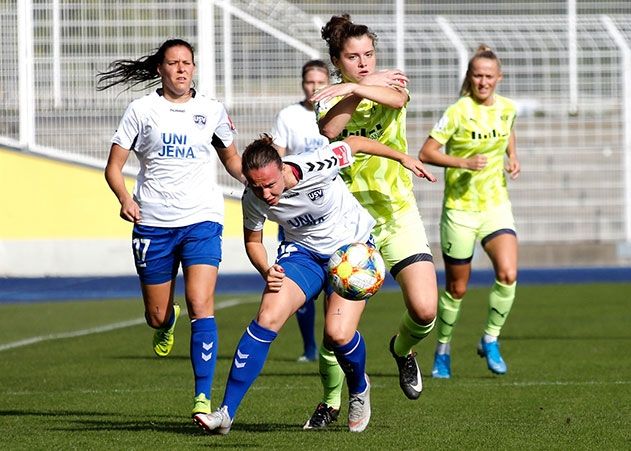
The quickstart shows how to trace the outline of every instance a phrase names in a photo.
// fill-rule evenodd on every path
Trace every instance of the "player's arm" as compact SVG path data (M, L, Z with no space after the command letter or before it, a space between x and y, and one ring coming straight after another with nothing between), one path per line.
M402 72L394 70L387 70L366 76L358 83L342 83L331 85L320 90L311 97L311 102L326 101L340 96L345 97L332 107L318 122L321 133L331 139L337 137L343 130L362 99L367 99L391 108L398 109L406 105L409 98L407 91L404 89L408 79Z
M268 263L268 257L267 252L263 243L263 230L255 231L244 228L244 242L247 256L254 267L261 275L266 282L268 289L273 292L281 290L283 278L285 277L283 269L280 265L276 264L270 266Z
M487 163L486 155L477 155L467 158L456 157L447 154L441 151L443 145L435 139L429 136L421 148L418 156L419 160L425 163L441 167L450 167L473 170L479 170L485 167Z
M123 168L129 156L130 151L122 147L118 144L114 143L111 147L107 163L104 172L105 178L110 188L116 196L121 206L119 215L123 219L135 223L140 220L140 208L128 191L126 187L123 172Z
M241 163L241 158L237 151L236 146L234 142L224 148L215 147L217 151L219 159L227 171L232 177L241 182L245 184L246 180L241 171L242 170Z
M421 178L425 178L429 181L434 182L438 179L430 172L426 169L421 161L401 152L395 150L375 140L359 136L349 136L344 140L349 146L353 155L359 152L386 158L399 162L403 166L411 171L417 176Z
M509 137L509 141L506 152L508 158L507 160L505 169L513 180L519 176L520 172L520 163L516 151L516 139L514 130L512 130Z

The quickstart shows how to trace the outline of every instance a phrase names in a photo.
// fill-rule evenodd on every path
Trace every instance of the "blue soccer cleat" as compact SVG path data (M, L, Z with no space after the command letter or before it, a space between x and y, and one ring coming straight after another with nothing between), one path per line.
M442 354L435 353L434 358L434 363L432 371L432 377L435 378L449 379L451 376L450 355L448 353Z
M507 372L507 366L500 353L498 340L488 343L484 342L484 339L481 339L478 345L477 352L480 357L485 357L487 362L488 369L495 374L502 375Z

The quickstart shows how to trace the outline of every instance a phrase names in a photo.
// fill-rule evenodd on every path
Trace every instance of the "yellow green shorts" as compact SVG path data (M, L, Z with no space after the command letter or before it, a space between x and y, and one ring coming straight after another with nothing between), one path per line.
M516 234L515 223L510 202L506 202L487 211L479 212L464 211L444 208L442 213L440 226L441 246L444 256L456 261L461 260L465 263L472 259L476 241L480 240L483 246L490 239L499 234L506 233Z
M376 246L394 278L406 266L417 261L433 261L432 253L426 235L423 223L418 208L414 205L385 223L376 225L372 232Z

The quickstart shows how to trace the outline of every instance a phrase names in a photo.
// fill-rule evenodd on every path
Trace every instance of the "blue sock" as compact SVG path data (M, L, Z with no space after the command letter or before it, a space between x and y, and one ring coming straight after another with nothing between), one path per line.
M167 323L164 327L166 329L170 328L174 323L176 320L175 311L173 307L172 306L171 313L171 314Z
M212 315L211 317L196 319L191 321L190 355L195 379L195 396L204 393L210 400L211 389L217 357L218 336L215 319Z
M295 314L303 341L304 349L304 355L311 360L315 360L317 353L317 349L315 337L315 314L316 310L315 305L315 299L310 299L299 309L297 310Z
M363 338L357 330L352 339L346 344L341 346L337 346L333 348L336 357L340 365L346 376L349 390L349 393L361 393L366 389L367 385L365 378L366 346Z
M237 346L228 379L223 401L221 406L227 406L230 418L234 419L235 413L247 391L260 373L264 365L272 342L278 334L274 331L261 327L254 319L247 328L240 340Z

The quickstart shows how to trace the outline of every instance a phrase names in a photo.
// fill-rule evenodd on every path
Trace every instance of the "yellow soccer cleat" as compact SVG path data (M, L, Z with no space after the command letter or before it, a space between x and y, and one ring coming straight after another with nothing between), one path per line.
M174 332L177 321L180 314L180 306L174 303L173 308L175 318L172 325L168 328L156 329L153 338L153 348L154 352L157 356L164 357L170 353L173 347L174 341Z

